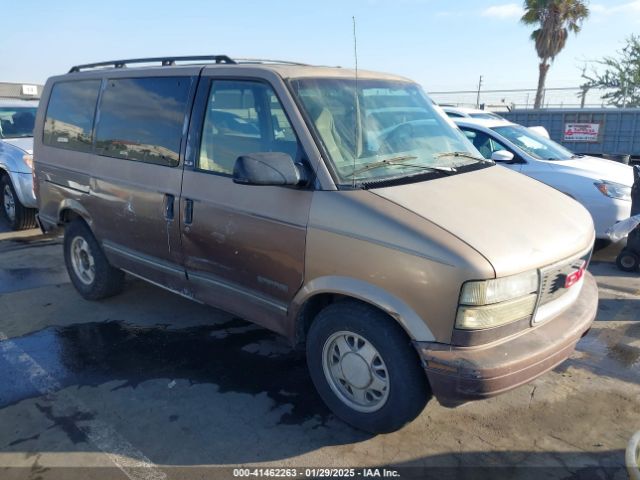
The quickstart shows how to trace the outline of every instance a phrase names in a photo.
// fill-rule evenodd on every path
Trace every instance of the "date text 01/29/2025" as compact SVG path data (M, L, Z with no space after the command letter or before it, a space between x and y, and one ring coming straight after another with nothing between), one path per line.
M233 477L254 477L277 478L355 478L359 477L366 478L395 478L400 477L399 471L385 468L308 468L304 469L292 468L237 468L233 470Z

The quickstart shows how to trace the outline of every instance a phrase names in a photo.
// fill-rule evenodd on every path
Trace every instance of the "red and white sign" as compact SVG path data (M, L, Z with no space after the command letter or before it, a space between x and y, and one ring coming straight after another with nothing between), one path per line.
M571 142L598 142L599 137L600 125L599 123L566 123L564 133L564 141Z

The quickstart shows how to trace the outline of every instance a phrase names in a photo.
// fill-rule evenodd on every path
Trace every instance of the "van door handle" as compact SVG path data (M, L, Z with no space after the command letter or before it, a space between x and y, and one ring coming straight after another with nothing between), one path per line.
M174 205L175 199L174 195L170 194L165 194L164 197L164 215L166 220L173 220L174 218Z
M189 199L185 199L185 212L184 225L188 225L192 224L193 218L193 200Z

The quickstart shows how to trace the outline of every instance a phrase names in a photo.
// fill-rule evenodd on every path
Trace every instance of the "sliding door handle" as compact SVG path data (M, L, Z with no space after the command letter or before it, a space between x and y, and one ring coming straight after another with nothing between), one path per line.
M192 224L193 220L193 200L189 199L185 199L185 206L184 225L188 225Z
M175 199L174 195L170 194L165 194L164 197L164 215L166 220L173 220L174 218L174 205Z

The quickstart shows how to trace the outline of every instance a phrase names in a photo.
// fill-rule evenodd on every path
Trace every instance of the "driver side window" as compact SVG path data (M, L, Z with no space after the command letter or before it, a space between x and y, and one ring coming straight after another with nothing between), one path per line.
M203 128L197 169L228 175L232 175L237 157L250 153L269 152L281 152L289 154L295 161L301 158L301 148L294 131L277 97L271 87L261 82L218 80L212 82Z

